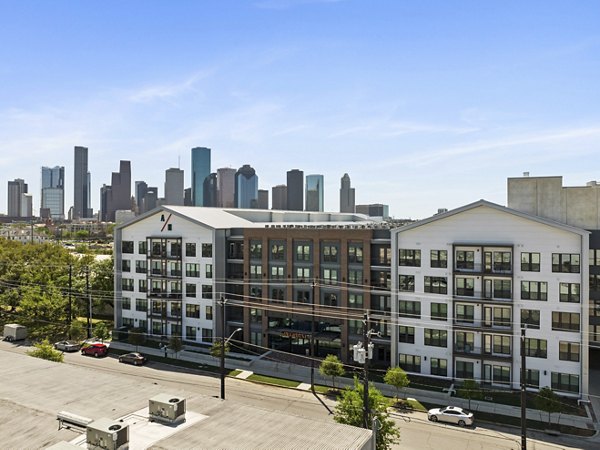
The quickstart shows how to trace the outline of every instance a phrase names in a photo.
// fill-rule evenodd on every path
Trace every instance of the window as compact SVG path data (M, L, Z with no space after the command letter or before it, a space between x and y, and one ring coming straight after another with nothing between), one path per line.
M414 292L415 288L415 279L414 275L399 275L399 291L408 292Z
M323 262L327 262L336 263L338 262L338 246L335 244L324 244L322 247L322 258Z
M199 277L200 275L200 265L195 263L186 263L186 276L189 277Z
M133 291L134 289L134 280L132 279L122 278L122 290L125 291Z
M511 252L502 252L498 251L493 253L493 272L498 273L504 273L512 271L512 256Z
M186 339L189 340L196 340L196 327L192 326L186 326Z
M196 244L194 243L186 243L185 246L186 252L186 256L189 257L196 257Z
M250 286L250 297L258 299L262 298L262 287L258 286Z
M415 328L413 327L403 326L399 326L399 342L414 344L415 340Z
M145 241L138 241L138 254L144 254L144 256L147 252L147 242Z
M144 274L147 273L147 261L145 260L136 260L136 273L140 273Z
M399 249L399 266L421 267L421 250L411 249Z
M195 298L196 296L196 291L197 289L196 284L192 283L186 283L185 287L186 291L186 297L190 297Z
M379 266L389 266L391 263L391 247L373 246L372 249L372 265Z
M474 332L455 331L455 350L461 352L466 353L470 353L474 351Z
M540 329L540 310L525 309L521 309L521 327L525 327L529 329Z
M270 259L273 260L283 261L285 258L284 244L280 242L275 242L270 244Z
M334 306L332 307L338 306L338 294L336 293L325 292L323 295L323 299L321 303L322 305L329 306Z
M456 277L456 296L474 296L474 286L475 282L474 278L470 278Z
M262 322L262 311L259 309L252 308L250 311L250 322L256 324L261 324Z
M540 272L540 253L536 253L522 252L521 255L521 271Z
M579 393L579 376L575 374L571 374L563 373L551 372L551 388L555 390Z
M211 306L205 306L205 316L206 320L213 320L213 307Z
M456 311L455 318L457 322L470 323L474 323L474 306L472 305L456 304Z
M170 303L171 315L174 317L181 317L182 311L181 306L181 302L172 302Z
M430 371L431 375L443 376L447 376L447 361L446 359L434 358L430 358Z
M543 339L525 338L525 355L529 357L542 358L547 358L547 341Z
M576 342L559 341L559 359L561 360L568 361L579 362L580 358L580 344Z
M178 277L182 275L181 267L181 263L179 262L171 262L170 265L170 275L173 276L178 276Z
M470 270L474 270L475 267L474 262L474 251L457 250L455 255L456 259L456 269Z
M526 383L527 387L538 388L539 388L539 370L533 369L527 369L526 372Z
M499 366L493 365L493 382L496 384L510 384L510 367L504 366Z
M547 282L525 281L521 281L521 299L528 300L534 300L547 301Z
M424 331L424 345L430 346L441 347L447 347L447 330L430 329L426 328Z
M336 269L323 268L322 271L322 282L325 284L333 284L337 283L338 277L338 270Z
M511 284L511 280L495 279L493 281L493 298L504 299L510 299L512 296Z
M564 302L579 303L580 301L580 285L577 283L561 283L559 288L560 292L560 302Z
M121 249L122 253L125 253L130 254L134 253L134 242L132 241L122 241Z
M456 361L456 369L455 374L456 378L463 379L474 379L474 363L472 362L462 361L458 360L460 361Z
M202 298L205 299L212 299L212 293L213 295L212 289L212 285L204 285L203 283L202 288Z
M147 304L147 299L136 299L136 311L145 312L147 311L147 307L148 303Z
M431 250L430 255L430 262L432 268L447 268L447 250Z
M301 282L305 282L311 279L312 277L311 272L311 268L309 267L297 267L296 270L296 279Z
M130 272L131 270L131 260L122 259L122 266L121 268L122 272Z
M425 283L424 290L426 293L447 294L447 277L431 277L425 276Z
M511 353L511 337L509 336L497 335L493 335L493 353L497 354L501 354L510 355Z
M170 292L174 294L180 294L182 291L182 283L179 281L172 281L170 284Z
M147 292L147 280L145 279L141 279L139 280L138 281L138 291L141 292Z
M212 258L212 253L213 247L212 249L212 244L207 243L203 243L202 246L202 257L205 258Z
M161 257L166 256L166 245L165 243L160 241L160 240L156 241L154 240L150 242L152 246L151 250L152 256L157 257Z
M294 298L297 303L311 303L311 291L307 290L304 290L300 289L302 290L297 290L296 289Z
M589 266L594 266L599 267L600 265L600 249L590 249L589 252Z
M399 317L420 318L421 314L421 305L419 301L411 301L399 300Z
M134 319L132 318L123 318L122 321L123 326L125 326L129 328L133 328L134 326Z
M305 262L310 262L312 259L311 250L311 246L307 243L303 243L301 244L296 244L295 249L295 259L296 261Z
M202 341L205 342L212 342L213 340L213 330L211 329L206 328L202 328Z
M271 300L280 302L285 300L285 290L282 288L272 288L271 291Z
M123 297L121 302L123 311L124 310L130 310L131 308L131 299L129 298Z
M363 309L364 305L363 294L349 293L348 296L348 307L351 308Z
M181 243L177 242L172 242L171 245L171 256L176 257L181 257L182 254L181 249Z
M252 259L262 259L262 242L258 240L251 240L249 250L251 260Z
M572 331L579 332L580 328L580 313L558 312L553 311L552 314L552 329L556 331Z
M590 274L589 279L589 287L590 291L600 291L600 275L596 274ZM600 255L600 250L599 253Z
M420 373L421 369L421 357L417 355L399 354L399 366L407 372L411 372Z
M284 272L285 268L282 266L272 266L271 269L271 279L279 280L285 278L285 274Z
M434 320L447 320L447 304L443 303L431 303L431 319Z
M191 304L186 304L186 317L189 318L195 318L199 319L200 317L200 307L199 305Z
M361 335L363 334L364 324L361 320L348 320L348 331L349 335Z
M361 243L350 243L348 247L348 263L362 263L363 261L363 248Z
M363 277L363 270L349 269L348 272L348 283L356 285L362 285Z
M205 276L207 279L211 279L213 276L213 265L211 264L206 264L205 267Z
M574 254L552 253L552 272L571 273L580 273L580 254Z

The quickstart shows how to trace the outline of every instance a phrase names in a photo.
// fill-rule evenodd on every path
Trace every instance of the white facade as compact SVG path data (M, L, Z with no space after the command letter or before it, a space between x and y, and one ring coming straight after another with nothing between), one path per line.
M515 211L484 201L478 202L392 231L392 317L398 317L398 326L392 330L392 364L405 367L409 372L446 377L458 380L469 378L493 385L519 388L521 364L520 346L522 322L526 322L526 367L529 371L528 387L535 388L550 386L555 390L574 395L586 395L588 383L588 232L575 228Z

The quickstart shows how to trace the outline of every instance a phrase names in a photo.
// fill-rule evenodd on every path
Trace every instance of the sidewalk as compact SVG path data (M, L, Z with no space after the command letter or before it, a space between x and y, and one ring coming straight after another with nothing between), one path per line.
M296 389L310 390L311 368L283 362L266 361L258 357L231 353L230 355L241 359L226 358L225 363L226 368L231 370L236 369L242 371L235 377L241 379L247 379L252 373L279 378L297 381L301 383ZM551 419L553 424L558 423L584 429L598 429L598 422L593 410L600 412L600 398L592 396L597 394L590 385L592 407L585 406L589 417L584 417L562 414L552 414ZM424 403L434 404L442 406L450 404L467 408L468 400L450 396L446 393L410 388L403 389L404 396L414 398ZM506 416L521 417L521 408L517 406L506 405L483 401L472 400L470 409L474 412L483 412ZM207 354L184 350L178 353L178 359L203 365L218 366L220 360ZM527 419L544 422L548 421L548 414L538 410L527 408ZM386 396L393 397L396 392L395 388L385 384L375 382L374 385ZM332 379L322 377L316 366L314 372L315 385L329 385ZM135 346L115 341L111 346L118 349L129 351L133 351ZM353 380L341 377L336 379L336 384L341 388L353 385ZM143 352L147 354L164 357L163 350L143 347ZM599 438L597 431L595 438Z

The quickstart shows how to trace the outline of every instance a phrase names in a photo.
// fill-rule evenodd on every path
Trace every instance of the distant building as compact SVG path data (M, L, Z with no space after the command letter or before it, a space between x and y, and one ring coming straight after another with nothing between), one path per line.
M207 207L217 207L217 196L218 190L217 177L217 173L212 173L204 179L203 188L203 194L204 196L203 201L203 205Z
M322 175L312 174L314 175L306 175L306 211L324 211L324 176ZM289 187L288 190L289 193Z
M382 204L369 204L367 205L356 205L355 212L360 214L364 214L370 217L381 217L385 219L389 217L389 206Z
M190 188L186 188L184 191L184 206L193 206L192 195L192 189Z
M165 175L165 194L164 198L165 204L183 206L184 202L184 171L178 168L171 168L166 170Z
M269 194L268 190L260 190L259 188L258 193L258 209L268 209L269 203Z
M49 217L55 220L65 220L64 207L64 167L58 166L52 168L43 166L41 170L41 195L40 216L43 216L41 210L48 210Z
M8 181L8 217L31 217L31 214L27 215L23 214L24 205L25 201L25 194L27 194L28 186L23 179L16 179L13 181Z
M211 172L211 149L203 147L196 147L191 149L192 181L192 201L194 206L203 206L203 201L204 197L203 190L204 180L208 177Z
M120 160L120 172L113 172L111 178L111 186L103 185L100 192L101 200L101 204L100 221L115 222L115 212L118 210L131 210L131 166L130 161Z
M243 165L237 172L235 178L235 207L240 208L256 208L258 205L258 177L256 174L255 169L248 165Z
M74 220L91 217L92 213L90 205L91 191L90 193L91 175L88 170L88 148L79 146L75 146L74 149L74 200L72 218Z
M143 200L143 212L147 212L157 207L158 205L158 187L148 187L148 188Z
M135 181L135 192L136 208L136 212L140 215L143 211L143 200L146 194L148 187L147 183L143 181Z
M272 188L272 209L277 210L287 210L287 185L277 185Z
M218 207L231 208L235 207L235 180L236 170L232 168L221 168L217 170L218 192Z
M351 181L349 176L346 172L341 179L340 198L340 212L345 213L355 213L355 189L351 187Z
M302 211L304 207L304 172L298 169L293 169L287 172L287 207L284 209L296 211Z

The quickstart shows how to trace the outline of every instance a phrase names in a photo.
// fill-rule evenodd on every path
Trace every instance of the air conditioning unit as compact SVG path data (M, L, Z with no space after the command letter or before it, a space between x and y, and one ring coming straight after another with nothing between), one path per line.
M127 450L129 447L129 429L128 425L106 418L101 418L87 425L86 432L86 438L87 448L91 450Z
M186 403L185 399L169 394L159 394L149 400L149 415L150 421L156 421L171 424L185 421Z

